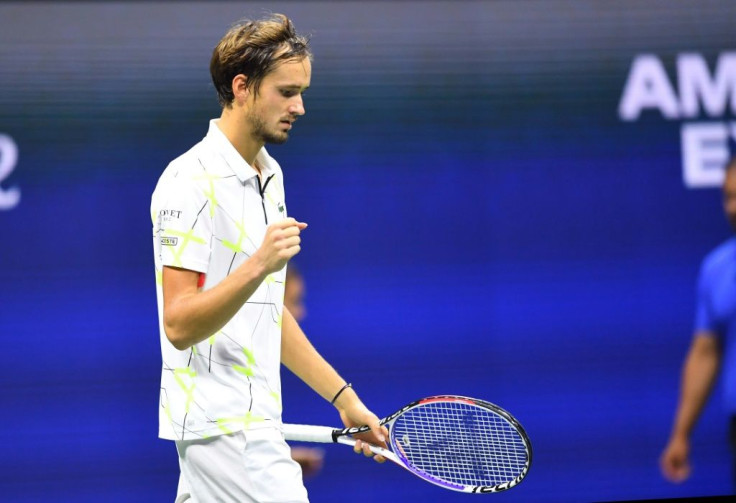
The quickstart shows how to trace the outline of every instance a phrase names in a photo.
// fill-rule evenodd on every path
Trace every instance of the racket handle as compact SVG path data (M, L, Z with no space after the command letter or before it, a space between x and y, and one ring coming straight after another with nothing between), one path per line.
M330 427L324 426L303 425L295 424L283 424L283 433L286 440L323 443L332 443L337 441L334 433L340 431Z

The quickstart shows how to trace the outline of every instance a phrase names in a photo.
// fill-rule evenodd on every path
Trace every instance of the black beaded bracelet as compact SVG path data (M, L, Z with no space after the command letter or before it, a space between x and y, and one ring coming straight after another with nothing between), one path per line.
M353 387L351 383L346 383L336 394L330 403L333 405L338 398L343 392L345 389Z

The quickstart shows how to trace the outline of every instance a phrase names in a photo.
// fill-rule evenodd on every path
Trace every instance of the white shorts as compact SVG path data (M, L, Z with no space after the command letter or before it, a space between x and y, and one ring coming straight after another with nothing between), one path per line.
M291 457L289 448L279 430L275 428L264 428L214 437L204 440L176 441L181 473L176 502L199 503L308 503L307 491L303 484L301 468Z

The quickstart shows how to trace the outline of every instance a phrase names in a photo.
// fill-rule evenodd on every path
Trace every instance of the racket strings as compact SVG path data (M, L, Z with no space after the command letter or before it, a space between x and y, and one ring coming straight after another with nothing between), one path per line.
M467 402L442 402L438 401L420 405L407 411L397 419L392 428L392 433L398 453L407 460L411 467L432 477L451 483L467 486L496 486L514 481L524 473L529 461L526 445L521 435L509 420L487 408Z

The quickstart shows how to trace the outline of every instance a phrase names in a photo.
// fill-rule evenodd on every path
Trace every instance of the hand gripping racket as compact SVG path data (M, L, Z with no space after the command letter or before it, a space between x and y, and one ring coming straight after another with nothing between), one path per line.
M371 446L371 450L398 464L424 480L447 489L469 493L488 493L506 490L519 484L528 472L532 457L531 443L520 423L507 411L489 402L468 397L443 395L425 398L411 403L379 422L389 430L388 449ZM355 445L356 440L348 436L369 431L368 426L339 429L323 426L284 424L284 435L287 440Z

